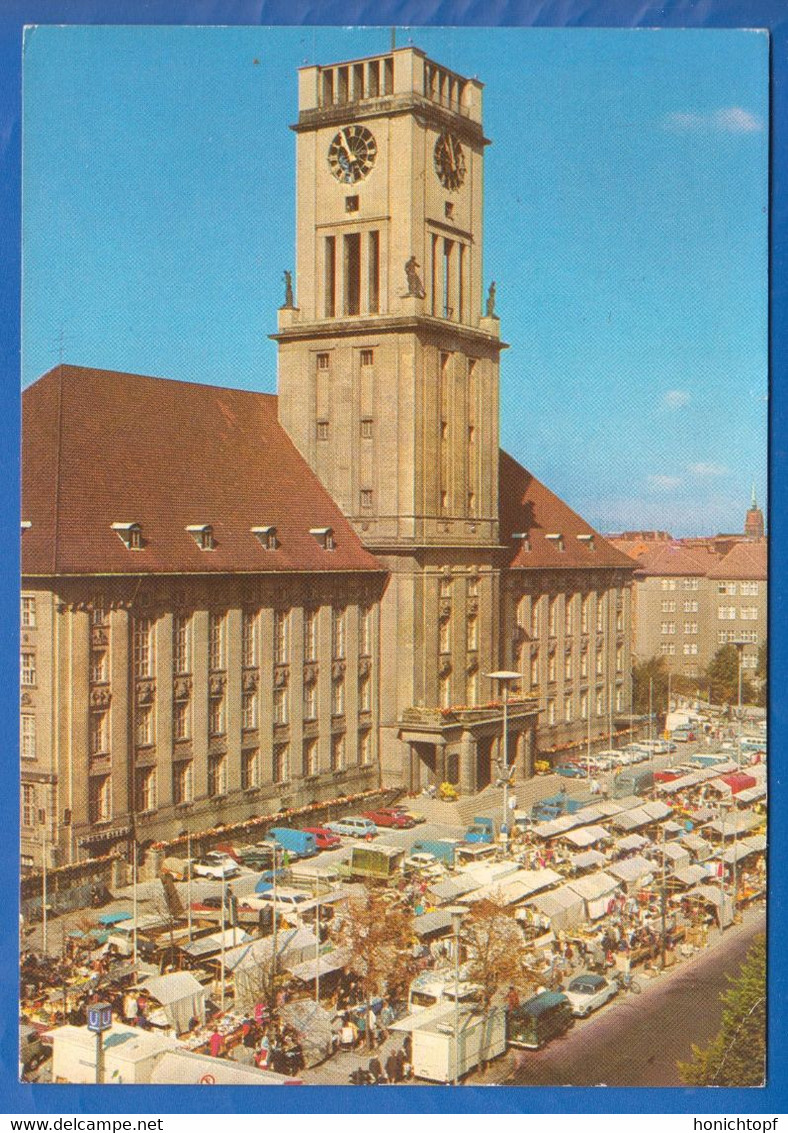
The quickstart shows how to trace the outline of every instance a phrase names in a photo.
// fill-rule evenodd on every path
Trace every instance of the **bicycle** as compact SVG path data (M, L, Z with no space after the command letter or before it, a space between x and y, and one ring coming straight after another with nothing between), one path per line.
M617 985L620 991L630 991L634 994L640 994L642 990L641 985L632 977L630 973L618 972L613 975L612 979Z

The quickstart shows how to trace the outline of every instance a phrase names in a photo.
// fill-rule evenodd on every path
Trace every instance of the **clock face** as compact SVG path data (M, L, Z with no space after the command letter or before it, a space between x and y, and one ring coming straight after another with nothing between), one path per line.
M328 162L334 177L343 184L354 184L367 176L374 164L377 154L377 147L373 134L361 125L350 125L340 130L331 142L328 152Z
M437 139L434 152L434 162L437 176L444 187L451 190L456 190L464 183L466 169L464 154L459 140L448 131L443 131Z

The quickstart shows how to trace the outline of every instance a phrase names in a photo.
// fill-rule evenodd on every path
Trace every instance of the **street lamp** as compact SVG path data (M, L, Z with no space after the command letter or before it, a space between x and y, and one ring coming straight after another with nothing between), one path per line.
M450 913L454 937L454 956L455 980L454 997L455 1001L454 1012L454 1052L455 1056L454 1079L454 1086L459 1085L460 1071L459 1015L459 963L460 931L463 917L468 911L467 907L458 905L448 907L446 911Z
M521 674L518 672L502 670L484 674L490 679L498 682L502 687L503 715L503 735L502 762L500 766L501 777L503 785L503 812L501 833L508 841L508 797L509 783L511 771L508 758L508 697L510 683L521 680Z
M733 643L737 649L738 661L738 706L737 710L738 724L737 759L737 765L740 772L741 769L741 753L742 719L742 679L743 653L746 642L737 638Z
M104 1053L103 1034L112 1027L112 1006L108 1003L104 1002L90 1005L87 1014L87 1029L96 1034L96 1062L95 1081L98 1086L104 1083Z

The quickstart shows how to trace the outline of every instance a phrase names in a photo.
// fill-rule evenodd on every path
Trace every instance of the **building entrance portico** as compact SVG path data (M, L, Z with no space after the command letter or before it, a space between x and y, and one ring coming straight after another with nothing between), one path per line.
M474 794L498 780L503 765L502 714L499 707L449 710L411 708L403 714L398 737L407 748L404 758L403 781L409 792L416 793L448 781L456 786L461 794ZM508 764L515 766L514 778L518 780L532 775L534 736L538 712L535 703L522 701L509 704Z

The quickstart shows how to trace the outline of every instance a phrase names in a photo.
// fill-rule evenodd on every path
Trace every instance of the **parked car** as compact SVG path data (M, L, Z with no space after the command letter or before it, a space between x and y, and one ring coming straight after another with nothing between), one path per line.
M688 771L678 767L662 769L654 773L654 781L660 783L668 783L684 776Z
M240 867L228 854L217 851L211 851L203 859L195 863L193 867L193 874L198 877L203 877L217 879L237 877L240 873Z
M277 912L292 912L297 911L299 906L310 901L312 897L307 892L290 888L278 887L275 898L273 888L247 895L239 899L239 910L257 910L276 907Z
M286 851L290 861L314 856L318 849L313 835L307 831L286 827L274 827L268 833L268 839L274 841Z
M215 912L221 910L222 902L221 895L211 895L195 899L191 903L191 909L195 912ZM229 910L229 902L225 902Z
M304 828L304 831L313 835L318 850L323 850L335 848L341 845L341 839L339 835L333 832L326 827L316 827L312 828Z
M327 829L336 834L360 838L373 837L378 834L378 827L367 818L356 816L348 816L325 824Z
M650 756L649 749L640 743L633 743L628 745L622 750L630 756L630 762L635 763L646 761Z
M409 829L416 825L412 818L406 814L391 808L380 808L380 809L368 812L364 812L363 817L367 818L377 826L381 827L401 829Z
M696 738L696 732L691 728L687 727L685 728L676 728L671 734L671 739L676 743L693 742Z
M435 855L425 852L418 852L410 855L403 863L403 869L406 874L414 873L427 878L435 878L443 876L445 870L444 866Z
M422 824L426 823L426 817L422 814L411 810L402 804L394 804L390 809L406 815L411 818L416 825Z
M562 992L544 991L536 995L521 1005L508 1012L507 1023L507 1037L509 1045L529 1049L538 1049L552 1039L565 1033L574 1023L571 1006L567 998Z
M272 843L264 841L248 846L240 847L237 851L237 858L243 866L255 870L273 867L275 850Z
M28 1024L21 1024L19 1030L19 1058L24 1074L34 1070L53 1053L51 1049L45 1045L38 1030Z
M575 778L586 778L588 773L586 766L575 761L568 761L556 766L555 771L560 775L564 777Z
M585 1017L602 1006L616 995L618 991L618 986L601 975L587 972L572 978L564 994L570 1003L573 1015L577 1017Z

